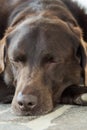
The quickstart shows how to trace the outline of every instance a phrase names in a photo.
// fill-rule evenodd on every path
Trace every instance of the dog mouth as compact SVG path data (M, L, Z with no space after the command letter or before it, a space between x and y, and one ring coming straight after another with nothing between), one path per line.
M44 115L51 112L53 109L53 107L49 109L45 109L44 111L44 109L39 107L38 105L38 107L31 110L27 109L22 109L24 110L20 109L21 108L17 105L13 105L15 106L12 106L12 113L17 115L18 116L32 116L32 118L38 117L39 116ZM45 106L45 108L46 108L46 107Z
M37 105L33 107L28 106L30 107L25 106L24 108L24 106L20 106L20 104L18 104L16 100L13 100L12 105L12 112L17 115L20 116L39 116L44 115L51 112L53 110L54 106L53 107L53 102L50 98L50 100L45 99L44 101L44 98L42 102L39 100Z
M13 112L17 115L24 116L38 116L46 114L52 111L54 107L53 101L53 97L50 89L49 89L45 87L41 87L39 90L39 86L36 90L36 88L31 89L33 90L31 92L28 86L28 89L24 89L28 91L21 90L23 91L16 91L12 102L12 108Z

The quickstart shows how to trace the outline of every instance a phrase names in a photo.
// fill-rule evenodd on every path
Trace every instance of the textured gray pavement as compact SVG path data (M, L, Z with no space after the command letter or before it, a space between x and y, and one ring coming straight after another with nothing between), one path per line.
M44 116L39 117L35 118L37 117L31 117L27 116L27 117L16 116L12 113L10 105L0 105L0 130L87 130L87 107L76 106L66 105L59 106L52 112Z

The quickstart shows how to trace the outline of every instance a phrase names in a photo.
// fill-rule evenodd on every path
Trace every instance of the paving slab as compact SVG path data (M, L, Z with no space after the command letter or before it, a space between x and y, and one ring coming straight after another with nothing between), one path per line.
M9 105L3 104L5 105L0 105L0 130L87 130L87 107L70 105L60 105L52 112L46 115L37 117L33 116L17 116L12 113L11 106Z

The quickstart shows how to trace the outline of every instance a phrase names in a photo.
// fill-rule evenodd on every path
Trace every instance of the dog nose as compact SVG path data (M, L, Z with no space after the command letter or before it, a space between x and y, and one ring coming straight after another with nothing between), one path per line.
M17 97L17 101L21 110L32 109L37 105L37 97L33 95L29 94L31 95L24 95L20 92L19 92Z

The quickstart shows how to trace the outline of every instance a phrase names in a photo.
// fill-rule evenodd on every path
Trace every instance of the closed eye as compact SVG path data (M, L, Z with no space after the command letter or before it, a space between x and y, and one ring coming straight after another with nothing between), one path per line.
M21 57L17 57L16 56L15 61L20 62L18 61L22 62L25 62L26 61L26 57L24 56L19 56Z
M17 56L12 59L11 60L11 61L18 62L23 62L23 64L26 60L26 57L24 56Z
M43 57L42 61L42 65L50 63L48 64L52 63L56 63L55 62L54 56L53 56L49 54L47 54L47 55Z

